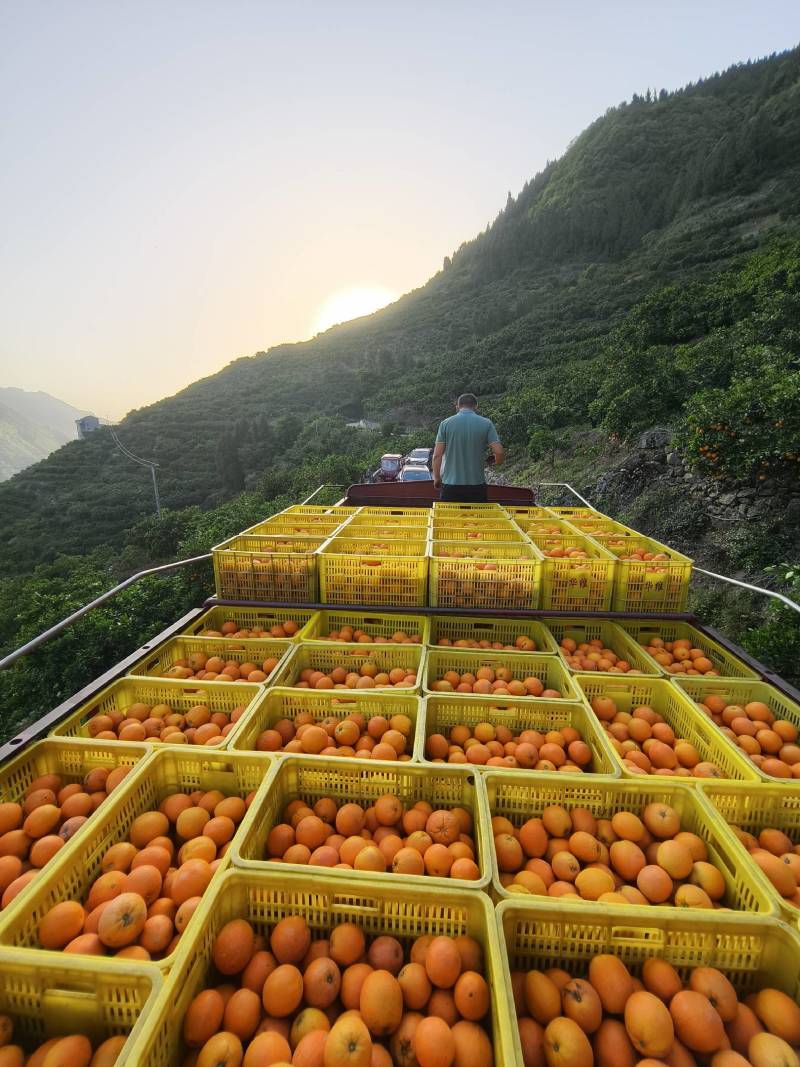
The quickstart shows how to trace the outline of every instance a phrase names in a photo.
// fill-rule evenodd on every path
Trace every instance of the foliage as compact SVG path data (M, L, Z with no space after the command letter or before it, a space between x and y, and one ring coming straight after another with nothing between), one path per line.
M800 687L800 614L777 600L769 600L767 607L763 608L764 597L743 590L721 597L718 583L695 588L690 607L701 618L714 626L791 684ZM784 564L765 568L763 575L767 576L770 585L800 604L800 564Z
M770 665L779 675L800 686L800 614L778 601L771 600L764 621L750 630L746 637L746 646L757 658ZM800 564L784 564L780 566L770 566L765 569L781 591L796 603L800 603Z
M774 350L749 351L751 371L731 381L727 387L700 391L687 402L679 443L700 469L717 471L729 480L745 481L754 475L762 482L771 474L793 471L793 477L800 477L800 368L800 363L791 357L776 366Z

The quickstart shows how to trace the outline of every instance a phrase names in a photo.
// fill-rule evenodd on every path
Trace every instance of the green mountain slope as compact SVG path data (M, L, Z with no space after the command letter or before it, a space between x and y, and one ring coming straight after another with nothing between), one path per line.
M489 400L500 420L506 412L511 443L527 441L518 424L556 408L559 422L586 422L599 383L597 362L625 313L655 289L670 283L707 280L773 240L797 237L800 225L800 49L729 70L676 93L634 99L606 113L578 137L561 160L551 164L511 199L488 231L461 247L428 284L372 316L335 328L307 343L281 346L234 363L176 395L128 415L118 433L128 448L159 463L162 500L169 508L212 507L244 488L281 490L296 467L331 454L347 454L358 470L370 449L343 429L345 419L362 414L385 423L432 427L458 392L468 387ZM151 511L149 476L119 457L106 430L69 445L0 487L0 510L7 516L0 554L0 573L20 572L55 556L123 542L125 531ZM530 388L528 411L510 410L507 398Z

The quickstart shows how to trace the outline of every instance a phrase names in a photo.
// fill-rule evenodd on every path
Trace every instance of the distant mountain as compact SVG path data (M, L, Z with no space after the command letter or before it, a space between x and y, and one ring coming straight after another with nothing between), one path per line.
M77 437L75 420L87 413L41 391L33 392L11 387L0 387L0 481L5 480L27 467L45 458L58 448Z

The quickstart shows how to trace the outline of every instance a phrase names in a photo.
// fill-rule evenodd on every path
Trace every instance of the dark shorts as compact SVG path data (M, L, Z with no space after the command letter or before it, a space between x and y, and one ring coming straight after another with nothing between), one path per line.
M441 490L440 499L443 501L465 503L485 503L487 500L487 486L485 483L476 485L455 485L443 484Z

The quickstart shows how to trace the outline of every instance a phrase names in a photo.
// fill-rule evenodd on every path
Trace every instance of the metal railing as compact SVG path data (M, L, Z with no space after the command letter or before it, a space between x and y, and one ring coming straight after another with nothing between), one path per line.
M33 651L92 610L116 596L120 592L147 576L176 569L211 559L211 552L202 555L142 570L132 575L27 642L0 660L0 670L6 669L19 659Z

